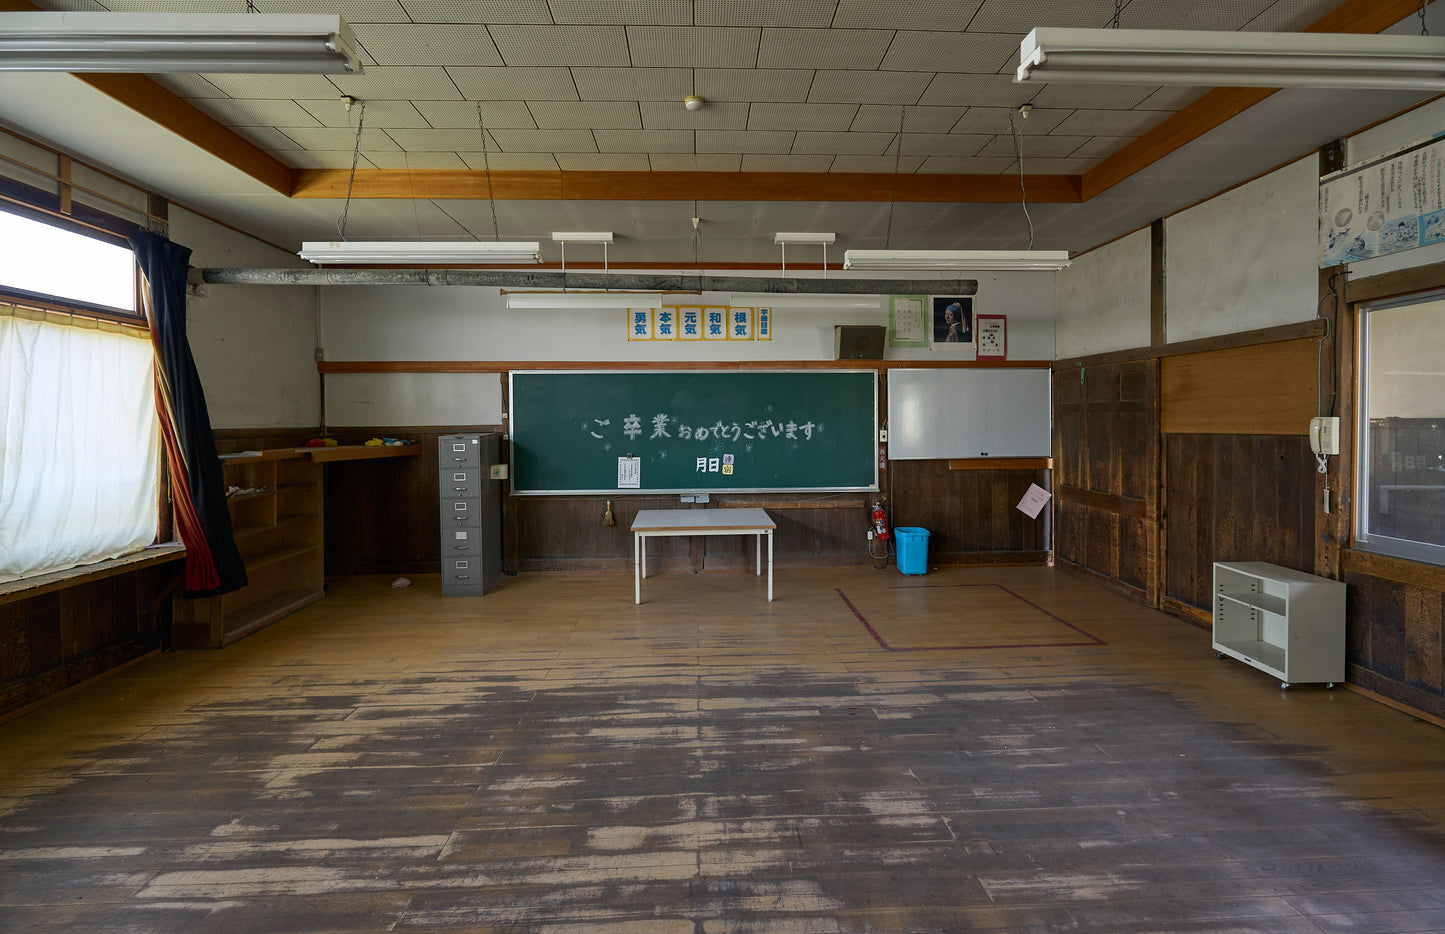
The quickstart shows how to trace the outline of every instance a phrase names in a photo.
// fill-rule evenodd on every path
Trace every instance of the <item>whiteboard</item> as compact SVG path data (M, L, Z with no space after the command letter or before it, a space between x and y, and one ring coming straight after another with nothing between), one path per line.
M888 374L888 438L890 459L955 459L985 457L1050 457L1050 370L1046 368L1016 368L891 369Z

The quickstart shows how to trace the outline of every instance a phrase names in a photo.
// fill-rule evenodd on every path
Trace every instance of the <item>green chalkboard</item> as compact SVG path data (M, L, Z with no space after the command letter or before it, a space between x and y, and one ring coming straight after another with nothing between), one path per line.
M624 492L811 490L865 490L877 488L877 374L875 370L746 371L514 371L510 374L509 419L512 491L519 494ZM637 487L619 487L621 457L634 457L639 474Z

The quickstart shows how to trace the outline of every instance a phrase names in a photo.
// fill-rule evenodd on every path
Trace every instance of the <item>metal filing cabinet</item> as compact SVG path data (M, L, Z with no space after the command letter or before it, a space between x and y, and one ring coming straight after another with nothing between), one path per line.
M490 468L500 460L500 436L496 434L459 434L442 436L439 440L440 547L442 566L442 596L474 596L483 594L501 577L501 481L490 478Z

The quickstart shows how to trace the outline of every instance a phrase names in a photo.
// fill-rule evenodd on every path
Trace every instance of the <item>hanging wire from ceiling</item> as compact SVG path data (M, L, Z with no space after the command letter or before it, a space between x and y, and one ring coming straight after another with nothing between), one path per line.
M478 123L481 140L488 195L492 214L494 241L500 241L499 228L489 161L489 150L483 114L483 103L478 100L476 108Z
M900 108L899 128L896 138L897 148L895 152L895 167L892 180L892 186L885 238L885 249L891 249L891 234L894 213L897 197L897 189L901 160L901 152L903 139L906 108Z
M1429 36L1426 20L1426 9L1428 0L1419 0L1418 14L1420 25L1420 36Z
M1021 127L1015 124L1013 111L1009 111L1009 122L1015 150L1021 194L1021 206L1029 229L1029 241L1028 250L1033 251L1035 238L1034 229L1027 205L1027 199L1023 166L1023 148ZM1019 109L1021 120L1026 120L1032 105L1024 104Z
M1115 6L1111 22L1109 28L1116 29L1120 29L1120 19L1126 0L1115 0Z
M353 156L343 210L339 219L337 227L339 240L346 241L345 230L361 149L366 101L361 99L356 131ZM346 107L349 112L355 101L352 97L345 97Z

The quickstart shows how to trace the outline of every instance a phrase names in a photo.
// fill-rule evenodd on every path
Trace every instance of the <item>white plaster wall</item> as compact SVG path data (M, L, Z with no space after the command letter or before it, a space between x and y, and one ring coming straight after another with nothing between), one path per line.
M1318 298L1318 160L1313 154L1166 220L1166 338L1173 343L1299 322L1315 317Z
M514 361L525 364L558 361L636 362L833 360L835 325L888 325L888 315L882 299L877 310L775 309L772 341L628 341L626 312L620 309L558 310L508 310L498 289L485 287L390 287L332 286L320 288L320 343L330 361ZM417 379L414 375L378 374L363 380L327 378L327 424L497 424L498 418L461 418L462 413L490 414L496 377L470 373L451 380ZM1009 359L1053 359L1054 289L1051 272L979 274L974 313L1007 315ZM889 359L972 359L972 346L940 345L936 348L888 349ZM396 420L349 421L371 411L381 415L388 405ZM950 294L949 280L940 280L940 294Z
M320 424L320 387L314 357L316 342L316 288L312 286L244 286L204 285L200 296L190 296L187 305L188 337L201 379L213 428L314 428ZM170 240L192 249L192 267L274 268L308 266L296 256L173 205L170 211Z
M1057 319L1056 340L1058 358L1066 358L1148 346L1151 340L1151 233L1145 228L1076 258L1072 264L1057 274L1055 303Z

